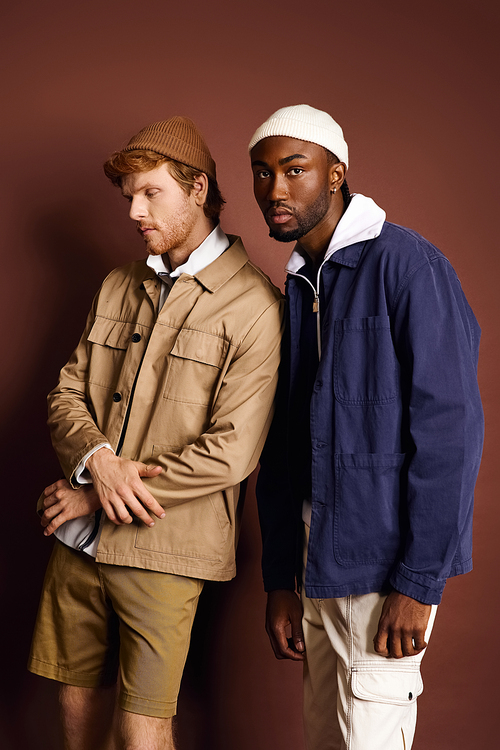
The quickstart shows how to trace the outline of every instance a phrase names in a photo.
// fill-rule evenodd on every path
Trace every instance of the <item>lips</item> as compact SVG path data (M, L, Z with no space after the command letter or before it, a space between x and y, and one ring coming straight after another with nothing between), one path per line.
M288 209L282 208L272 208L267 211L267 218L269 223L276 224L284 224L288 222L294 216Z

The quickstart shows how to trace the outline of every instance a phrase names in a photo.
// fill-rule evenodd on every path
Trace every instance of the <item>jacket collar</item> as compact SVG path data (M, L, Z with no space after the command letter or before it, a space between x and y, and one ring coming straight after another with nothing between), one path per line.
M194 276L200 271L219 257L229 247L229 240L222 230L219 223L199 246L193 250L185 262L172 272L168 263L168 256L164 255L152 255L147 258L146 263L150 267L160 276L169 276L174 280L179 277L184 273Z
M228 234L227 238L230 244L226 250L208 265L198 272L194 274L194 278L205 288L210 292L214 292L222 286L244 266L249 260L241 239L237 236ZM156 282L157 275L153 268L149 267L145 259L141 264L141 272L138 278L138 287L148 282Z
M199 283L203 285L209 292L215 292L234 276L249 260L241 239L237 236L233 235L227 235L230 244L227 250L215 260L196 274L195 277Z
M356 266L362 251L365 242L380 236L387 214L372 199L360 194L354 194L348 207L335 228L325 255L324 262L330 259L335 252L335 262L349 266ZM304 252L296 248L300 247L297 243L286 266L286 272L297 273L305 264Z

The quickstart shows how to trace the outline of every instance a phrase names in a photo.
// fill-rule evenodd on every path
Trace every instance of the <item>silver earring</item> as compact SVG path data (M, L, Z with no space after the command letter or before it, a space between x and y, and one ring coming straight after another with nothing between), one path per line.
M335 194L337 189L335 187L333 190L334 195Z

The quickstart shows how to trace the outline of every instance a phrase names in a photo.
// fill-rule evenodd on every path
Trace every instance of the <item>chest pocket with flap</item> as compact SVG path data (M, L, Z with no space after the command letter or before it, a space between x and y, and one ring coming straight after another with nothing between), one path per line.
M229 347L229 342L219 336L192 329L182 329L179 334L168 358L169 362L166 385L164 395L166 399L188 403L206 405L210 404L214 399L221 373Z
M137 329L137 324L128 322L118 321L100 316L97 316L87 338L88 342L94 346L90 347L88 376L90 383L107 388L113 388L118 377L132 336Z

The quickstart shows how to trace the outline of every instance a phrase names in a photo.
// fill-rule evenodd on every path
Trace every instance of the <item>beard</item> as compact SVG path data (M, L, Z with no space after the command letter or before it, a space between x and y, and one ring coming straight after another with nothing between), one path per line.
M187 243L197 219L194 214L190 209L189 200L186 199L183 210L174 217L171 217L167 220L159 221L152 227L156 230L153 235L144 237L148 254L153 255L162 255L178 248L178 247Z
M269 232L269 236L274 239L281 242L296 242L314 228L325 216L330 206L329 192L326 190L319 194L316 200L301 214L292 210L292 213L296 220L297 224L296 228L292 229L277 227L270 228Z

